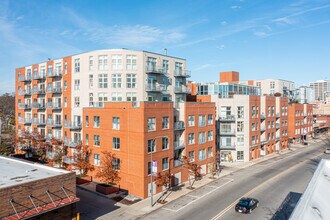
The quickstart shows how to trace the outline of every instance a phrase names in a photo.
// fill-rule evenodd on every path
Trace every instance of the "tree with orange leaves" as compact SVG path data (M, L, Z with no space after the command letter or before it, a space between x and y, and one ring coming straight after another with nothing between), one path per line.
M188 171L188 175L189 187L186 188L190 189L194 189L193 186L194 182L199 178L200 178L201 174L200 173L200 169L201 167L195 163L192 162L187 156L183 156L183 160L184 166Z
M81 143L75 147L75 152L73 156L74 160L74 167L78 169L80 173L80 178L82 175L86 175L88 172L89 171L93 171L94 169L94 165L91 164L89 160L89 158L92 153L92 149L90 149L88 145L84 145Z
M97 167L97 171L96 176L98 178L104 183L110 185L111 183L115 184L119 183L119 182L121 179L119 175L119 169L118 164L115 164L115 161L119 158L116 158L115 154L111 152L107 151L102 151L102 157L100 167Z

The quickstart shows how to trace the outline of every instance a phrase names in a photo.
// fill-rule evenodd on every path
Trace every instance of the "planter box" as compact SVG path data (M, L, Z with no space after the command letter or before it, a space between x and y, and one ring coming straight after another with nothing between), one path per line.
M107 195L113 193L117 192L120 190L115 186L111 186L104 184L97 184L96 187L96 191L103 194Z
M79 185L87 183L92 182L92 176L81 176L83 177L76 176L76 184Z

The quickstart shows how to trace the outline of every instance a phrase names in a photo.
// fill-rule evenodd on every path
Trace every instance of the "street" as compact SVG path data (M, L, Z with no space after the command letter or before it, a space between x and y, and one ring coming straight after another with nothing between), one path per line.
M172 202L153 212L141 217L141 219L224 219L228 220L235 219L271 219L287 196L295 195L297 201L300 195L304 190L312 176L321 158L330 159L328 155L323 154L324 148L323 143L319 142L291 153L268 160L238 171L215 181L196 190ZM259 207L250 215L241 214L235 212L234 207L237 201L242 197L253 197L258 199L260 203Z

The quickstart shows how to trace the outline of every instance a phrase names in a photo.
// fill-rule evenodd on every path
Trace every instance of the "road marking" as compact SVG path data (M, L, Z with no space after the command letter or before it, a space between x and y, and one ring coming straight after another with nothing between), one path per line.
M217 188L217 186L213 186L205 185L205 186L213 188Z
M175 210L167 208L162 208L162 209L174 212L177 212L188 206L194 202L197 201L202 198L224 186L234 181L234 179L226 178L223 179L228 179L229 181L224 183L224 184L221 185L206 193L199 197L190 195L188 194L184 196L189 196L195 198L196 198L196 199L190 202L183 206L178 209Z
M275 179L280 176L294 169L303 164L308 162L310 160L318 157L324 154L322 153L319 154L302 162L300 162L293 166L285 170L262 183L257 186L246 193L242 196L237 199L231 204L226 208L219 213L210 220L216 220L220 218L222 216L228 211L233 208L240 199L240 198L244 197L248 197L251 194L257 190Z

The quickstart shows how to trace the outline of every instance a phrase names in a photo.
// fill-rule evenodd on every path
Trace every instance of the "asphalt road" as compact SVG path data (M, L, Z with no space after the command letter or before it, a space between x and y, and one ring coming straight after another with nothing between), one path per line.
M141 217L141 219L194 219L198 220L211 219L239 220L240 219L272 219L275 213L280 214L278 210L284 200L293 195L297 201L303 192L317 167L319 160L322 158L330 159L330 156L323 154L324 148L323 143L317 143L288 154L282 155L273 159L265 161L239 171L235 172L230 175L215 181L192 192L172 202L153 212ZM260 205L252 214L248 215L235 212L234 206L239 198L248 196L256 198L260 201Z

